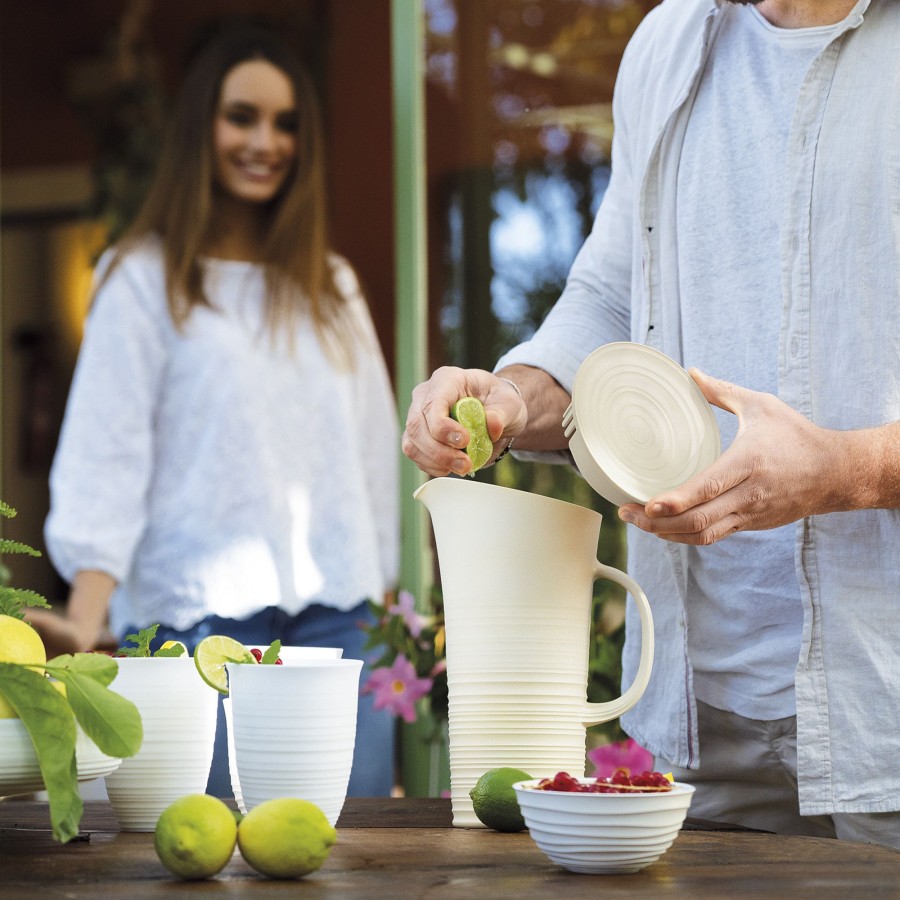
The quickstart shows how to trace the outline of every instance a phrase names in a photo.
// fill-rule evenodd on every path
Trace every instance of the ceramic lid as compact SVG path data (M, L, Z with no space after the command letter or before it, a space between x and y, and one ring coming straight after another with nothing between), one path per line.
M621 342L601 346L584 360L576 375L571 404L562 421L575 462L584 477L599 494L617 505L632 502L643 503L662 491L677 486L709 466L721 454L720 436L711 406L686 370L661 352L637 343Z

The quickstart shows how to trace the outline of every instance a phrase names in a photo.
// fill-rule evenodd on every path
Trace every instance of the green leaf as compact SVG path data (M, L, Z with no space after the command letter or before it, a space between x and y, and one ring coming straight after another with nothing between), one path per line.
M103 753L115 757L131 757L139 750L143 739L143 727L139 711L132 702L111 690L95 678L97 670L93 667L83 672L68 667L52 673L65 683L69 703L81 728ZM107 658L114 665L114 660Z
M159 626L157 623L139 631L137 634L132 634L126 635L125 640L135 643L137 647L121 647L117 650L117 654L128 657L151 657L150 644L155 637Z
M41 674L24 666L10 663L0 663L0 690L21 719L32 740L49 801L51 824L54 838L63 844L76 835L84 807L79 794L75 754L76 728L71 709L62 694Z
M178 658L185 655L185 649L181 646L172 646L174 647L161 648L153 652L152 657L172 658Z
M73 655L66 654L55 657L47 663L45 667L54 677L58 677L62 680L61 671L72 672L92 678L104 686L109 686L114 680L118 674L118 665L116 661L105 654L84 652Z
M282 646L281 641L276 639L267 649L263 654L260 663L263 664L274 664L279 656Z
M0 515L1 515L7 518L14 518L17 514L16 510L0 499Z
M21 611L24 607L31 607L38 606L50 609L50 604L40 595L33 591L5 586L0 588L0 613L23 619Z
M41 552L24 543L7 539L0 538L0 553L11 553L24 554L36 557L41 557Z

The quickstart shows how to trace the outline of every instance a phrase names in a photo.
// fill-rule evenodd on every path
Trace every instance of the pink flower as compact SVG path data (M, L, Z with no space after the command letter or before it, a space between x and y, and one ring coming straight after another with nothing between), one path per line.
M415 608L415 601L413 596L410 592L401 590L399 593L397 602L389 607L387 611L391 614L400 616L403 620L406 626L413 638L418 638L426 622L425 618L418 613Z
M610 777L618 768L625 768L629 774L639 774L652 769L654 758L652 754L635 742L631 737L626 740L601 746L588 752L587 757L595 768L594 776L600 778Z
M377 710L386 709L395 715L402 716L406 722L411 723L416 720L415 703L429 692L433 681L429 678L419 678L413 665L406 656L400 654L390 667L381 667L374 670L362 689L362 693L374 693L374 705Z

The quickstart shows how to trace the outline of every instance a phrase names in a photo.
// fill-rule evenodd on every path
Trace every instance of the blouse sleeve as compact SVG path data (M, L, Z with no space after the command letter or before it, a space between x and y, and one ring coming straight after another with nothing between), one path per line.
M165 362L166 305L161 272L127 258L118 265L97 294L88 319L68 399L58 447L50 473L50 512L45 525L45 539L50 560L68 582L82 569L100 570L121 581L129 571L131 560L146 523L148 494L153 472L155 414Z

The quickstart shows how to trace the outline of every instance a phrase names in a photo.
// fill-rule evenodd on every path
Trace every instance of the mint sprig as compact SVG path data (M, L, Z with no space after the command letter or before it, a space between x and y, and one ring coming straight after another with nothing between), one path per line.
M155 638L159 625L155 624L141 630L136 634L129 634L125 636L125 641L134 643L137 646L131 647L123 645L117 650L115 655L129 657L151 657L150 643Z
M279 656L282 645L280 640L276 639L266 650L263 654L260 660L260 664L272 664L274 665Z
M73 656L63 655L45 664L27 664L0 662L0 690L22 721L31 739L48 796L53 837L63 844L77 835L83 807L78 790L78 780L75 754L76 722L103 753L115 757L132 757L140 748L143 737L142 721L137 706L108 688L118 673L118 664L102 654L77 653ZM66 697L61 694L42 673L40 669L45 669L66 685Z

